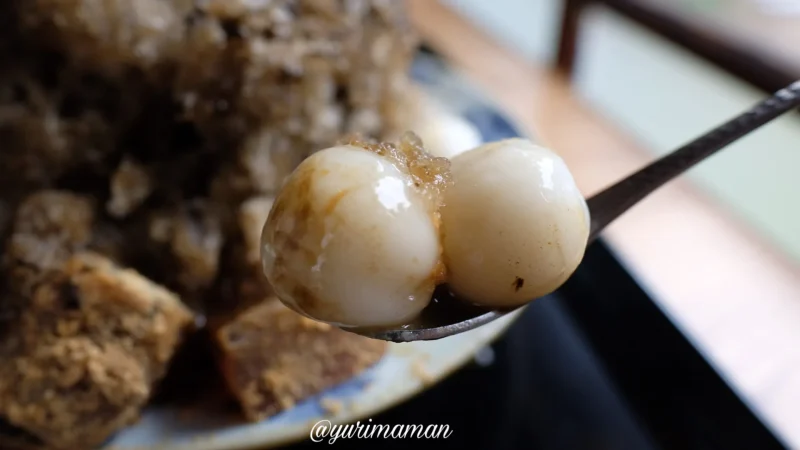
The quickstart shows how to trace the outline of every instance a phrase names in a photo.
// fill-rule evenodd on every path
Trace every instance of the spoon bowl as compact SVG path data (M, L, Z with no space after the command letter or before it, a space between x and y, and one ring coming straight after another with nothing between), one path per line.
M800 81L797 81L727 122L666 155L591 197L587 201L591 217L591 227L587 245L591 244L608 225L630 208L655 190L728 145L787 112L800 107ZM440 339L474 329L522 308L528 304L505 310L482 308L456 298L445 285L440 285L434 293L431 303L416 320L405 325L393 328L345 328L345 330L371 338L395 342L408 342Z

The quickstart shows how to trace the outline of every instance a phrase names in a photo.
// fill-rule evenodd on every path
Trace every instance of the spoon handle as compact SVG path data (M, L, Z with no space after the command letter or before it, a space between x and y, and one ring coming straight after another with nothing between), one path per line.
M635 204L660 187L714 153L786 112L800 106L800 81L796 81L733 119L677 149L593 196L587 200L591 216L590 243L610 223Z

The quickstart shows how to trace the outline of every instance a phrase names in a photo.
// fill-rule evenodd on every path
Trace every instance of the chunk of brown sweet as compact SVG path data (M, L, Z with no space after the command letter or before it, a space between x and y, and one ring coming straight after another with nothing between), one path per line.
M141 410L149 399L155 385L163 376L170 360L193 322L192 314L174 294L142 277L133 270L120 268L102 256L91 253L79 253L68 259L60 269L51 271L35 288L27 306L0 343L0 417L13 427L45 443L48 449L87 449L101 444L117 431L136 421Z
M242 312L234 319L217 331L216 336L220 354L220 367L230 390L238 400L246 418L251 421L263 420L293 406L298 403L351 378L378 362L383 356L387 348L387 342L362 337L306 318L287 308L276 299L271 298Z

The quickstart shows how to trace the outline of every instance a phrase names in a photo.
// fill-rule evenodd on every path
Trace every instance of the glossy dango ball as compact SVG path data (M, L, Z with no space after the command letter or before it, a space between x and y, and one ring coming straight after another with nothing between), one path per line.
M556 153L523 139L510 139L483 145L454 157L451 162L452 186L448 189L444 205L441 209L443 249L449 287L458 297L473 303L492 308L508 308L518 306L554 291L564 283L577 268L583 257L589 234L590 220L587 205L566 164Z
M298 312L314 319L344 327L372 327L401 325L417 316L429 303L435 286L443 280L438 212L441 192L447 182L448 160L429 156L414 135L408 135L397 145L354 143L333 147L317 152L302 162L290 176L277 197L263 230L262 239L262 256L264 273L281 301Z

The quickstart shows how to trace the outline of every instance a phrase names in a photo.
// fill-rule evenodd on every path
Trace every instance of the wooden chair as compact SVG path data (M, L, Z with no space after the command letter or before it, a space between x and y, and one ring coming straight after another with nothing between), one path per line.
M768 92L774 92L800 78L800 47L796 46L800 32L800 26L790 25L791 19L754 14L751 18L733 18L722 15L713 19L692 14L687 8L674 1L636 0L565 0L556 65L558 70L568 75L572 75L579 50L578 45L582 14L591 5L602 5L658 34L672 42L709 61L726 71L758 88ZM777 32L784 35L771 35L772 39L764 39L765 35L773 32L769 29L776 23L782 26ZM734 0L748 8L756 8L752 4ZM786 43L779 50L775 44L780 42Z

